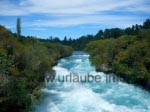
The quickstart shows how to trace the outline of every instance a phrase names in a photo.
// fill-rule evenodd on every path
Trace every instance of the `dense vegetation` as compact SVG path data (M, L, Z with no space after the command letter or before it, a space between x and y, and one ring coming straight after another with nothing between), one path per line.
M130 32L126 33L118 38L105 38L95 41L88 43L85 50L90 53L90 59L93 65L95 65L97 70L107 72L114 72L118 75L125 78L129 83L136 83L141 85L150 89L150 20L147 20L144 24L140 26L140 29L134 29L134 31L129 33Z
M52 66L56 63L59 58L70 55L72 51L72 48L59 44L47 42L42 42L37 39L33 37L31 37L21 38L20 33L21 32L18 28L19 36L13 34L3 26L0 26L0 112L27 112L32 106L34 99L35 99L41 96L40 95L39 91L42 84L43 86L45 72L50 74L53 75ZM20 26L17 24L19 28Z
M72 46L73 49L74 47L74 50L82 50L87 46L85 45L91 41L102 39L111 38L117 38L123 35L136 35L138 34L140 30L145 29L150 29L150 20L148 19L142 24L144 25L137 25L139 24L133 25L130 27L124 29L116 28L106 29L103 31L104 30L99 30L97 34L95 35L90 35L82 36L79 38L75 39L71 39L71 37L69 38L65 37L63 38L65 39L61 40L57 37L55 37L55 38L51 36L49 39L43 41L48 41L58 43L63 43L61 44Z

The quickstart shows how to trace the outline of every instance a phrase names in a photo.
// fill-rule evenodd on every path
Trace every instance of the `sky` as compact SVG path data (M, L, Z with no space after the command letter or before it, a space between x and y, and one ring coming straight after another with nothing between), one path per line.
M28 36L34 36L38 38L42 38L45 39L51 37L49 36L58 37L62 39L66 36L69 38L78 38L83 35L91 34L95 35L101 28L103 30L107 28L114 28L118 27L121 28L125 28L130 26L134 24L141 24L148 18L150 18L150 0L0 0L0 24L6 27L15 33L16 31L16 19L21 17L22 35Z

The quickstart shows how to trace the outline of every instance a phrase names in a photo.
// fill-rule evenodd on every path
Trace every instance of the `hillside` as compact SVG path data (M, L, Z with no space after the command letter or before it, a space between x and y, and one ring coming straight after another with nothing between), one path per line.
M52 66L56 63L59 58L70 55L72 51L72 48L59 44L52 43L48 42L41 42L37 39L33 37L27 37L20 39L15 35L13 35L11 31L2 26L0 26L0 112L25 112L31 108L34 102L34 100L39 98L40 96L40 91L39 91L41 87L44 83L44 77L46 73L53 75L54 75L54 71L52 70Z
M142 29L144 30L140 30L138 34L133 36L134 35L124 35L116 39L115 38L103 39L96 41L95 41L88 43L85 50L90 54L90 59L93 65L96 66L97 71L109 72L113 72L122 77L124 77L124 79L130 83L135 83L141 85L146 88L149 88L150 90L150 49L150 29Z

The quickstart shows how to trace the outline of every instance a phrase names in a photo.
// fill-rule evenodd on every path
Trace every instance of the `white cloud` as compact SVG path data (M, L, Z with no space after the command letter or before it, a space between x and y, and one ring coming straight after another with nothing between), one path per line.
M134 5L134 10L138 9L138 11L147 11L147 8L139 8L139 7L143 7L143 2L144 4L143 0L30 0L22 1L17 4L13 4L11 0L7 0L3 1L0 1L1 6L0 13L2 15L22 15L38 13L58 14L93 14L101 11L116 10L120 9L122 7L126 7L126 10L133 10L132 8ZM138 7L136 7L137 5ZM145 7L145 4L144 6Z
M135 17L120 16L108 15L83 15L82 17L80 16L78 17L60 18L52 20L38 20L30 22L25 22L23 25L23 26L28 27L48 27L46 26L55 27L65 27L69 26L87 24L100 25L104 25L116 27L124 27L129 26L125 23L128 22L128 24L130 24L129 20L130 22L131 20L133 25L133 21L138 22L134 20L138 19Z
M27 0L26 4L30 4L29 6L25 8L30 13L47 13L52 14L50 13L59 14L93 14L101 11L116 10L120 9L122 7L126 7L126 10L130 10L130 6L132 8L134 5L134 10L138 9L138 11L148 11L141 8L139 10L138 6L143 7L143 0L59 0L61 1L55 0Z
M132 16L132 15L128 17L123 15L110 15L102 12L107 11L116 11L121 10L133 12L138 11L148 13L149 9L148 5L149 1L146 5L143 3L149 0L30 0L22 1L17 4L13 3L12 0L3 0L1 1L0 2L0 15L3 16L26 16L34 14L42 14L43 18L44 16L48 17L44 20L40 19L37 18L37 21L24 21L23 25L28 27L33 26L44 26L42 27L49 26L57 26L61 27L74 25L87 24L104 24L116 26L120 23L120 20L124 21L128 21L136 20L137 17ZM55 19L52 20L49 16L53 16ZM126 24L122 24L122 26L126 26ZM77 15L77 17L75 16L73 15Z

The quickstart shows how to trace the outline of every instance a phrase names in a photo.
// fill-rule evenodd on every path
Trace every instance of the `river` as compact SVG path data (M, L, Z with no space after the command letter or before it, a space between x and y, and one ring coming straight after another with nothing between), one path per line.
M104 73L95 71L95 67L91 66L89 59L89 55L86 54L82 55L73 55L69 57L61 59L56 66L52 67L56 72L56 74L55 81L47 84L47 87L41 90L42 92L48 94L40 104L35 106L35 108L34 112L150 112L150 94L149 92L144 90L137 86L130 84L128 84L123 81L108 81L106 80L108 75ZM60 76L65 76L71 74L82 76L86 76L88 73L93 76L98 76L98 74L101 78L99 82L93 81L85 81L80 81L74 82L70 80L63 81L65 82L60 81Z

